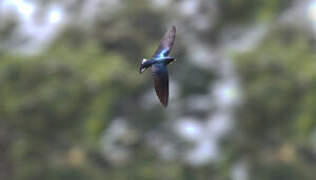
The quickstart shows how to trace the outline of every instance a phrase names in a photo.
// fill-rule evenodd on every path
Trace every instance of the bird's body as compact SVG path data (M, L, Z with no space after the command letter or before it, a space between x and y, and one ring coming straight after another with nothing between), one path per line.
M151 59L143 59L140 69L140 73L144 72L147 68L152 67L152 75L154 79L154 84L157 96L162 104L165 108L168 104L169 90L169 81L168 74L167 65L175 61L175 57L168 56L171 50L174 43L176 31L176 29L174 25L169 31L165 33L164 37L161 40L158 48Z

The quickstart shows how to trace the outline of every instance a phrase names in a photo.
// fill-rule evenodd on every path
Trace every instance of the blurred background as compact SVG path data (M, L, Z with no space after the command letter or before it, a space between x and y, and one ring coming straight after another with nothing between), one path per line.
M201 180L211 179L218 180L315 179L316 165L316 0L123 0L46 0L0 0L0 180L66 180L107 179L124 180L128 179ZM177 26L177 38L171 55L177 57L177 62L169 66L170 88L170 99L168 108L162 108L155 94L150 70L139 76L138 72L141 59L151 57L164 33L172 25Z

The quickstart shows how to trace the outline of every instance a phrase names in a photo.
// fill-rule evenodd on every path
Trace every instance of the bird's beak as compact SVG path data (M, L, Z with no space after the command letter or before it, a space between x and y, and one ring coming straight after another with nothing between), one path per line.
M145 71L145 70L146 69L141 67L139 71L140 74Z

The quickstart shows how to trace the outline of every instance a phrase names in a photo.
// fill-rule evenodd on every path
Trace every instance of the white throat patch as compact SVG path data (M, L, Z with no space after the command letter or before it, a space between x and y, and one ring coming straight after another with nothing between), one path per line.
M148 60L148 59L143 58L142 63L142 64Z

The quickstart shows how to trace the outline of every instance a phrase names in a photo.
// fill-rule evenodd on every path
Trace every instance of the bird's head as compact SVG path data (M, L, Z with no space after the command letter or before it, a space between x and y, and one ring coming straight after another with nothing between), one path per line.
M143 58L143 60L142 60L139 72L142 73L143 72L152 65L152 62L147 59Z

